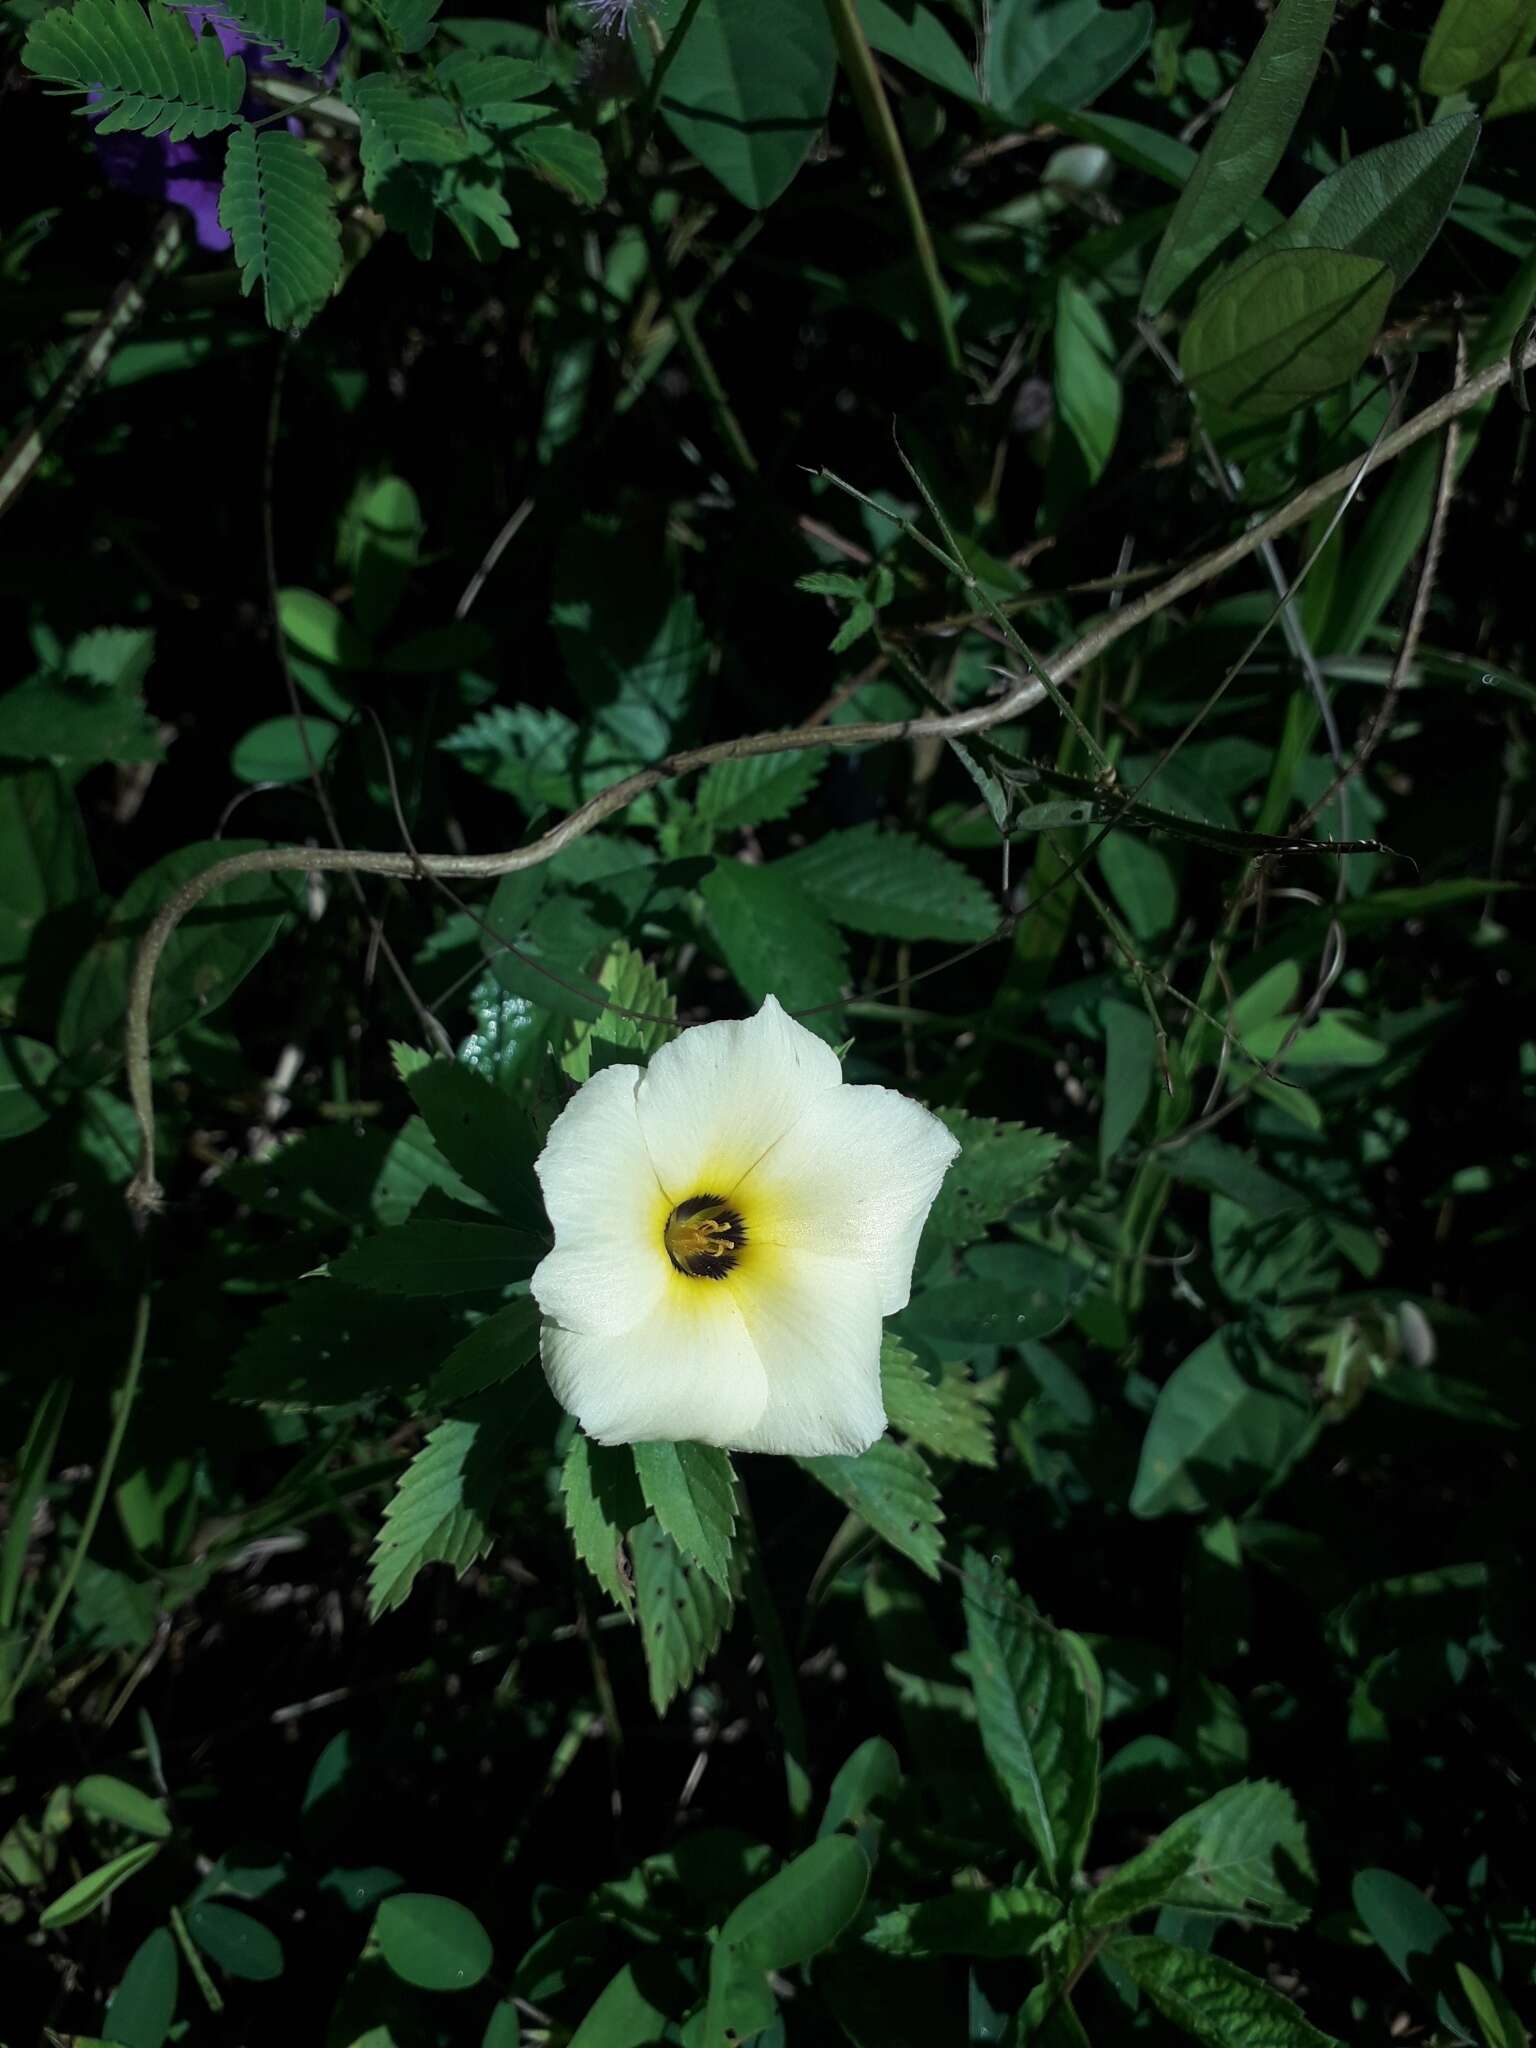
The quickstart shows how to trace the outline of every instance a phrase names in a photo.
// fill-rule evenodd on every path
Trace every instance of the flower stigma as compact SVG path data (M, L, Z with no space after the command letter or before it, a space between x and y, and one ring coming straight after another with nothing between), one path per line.
M705 1193L688 1198L672 1210L664 1229L664 1244L672 1266L680 1273L693 1278L723 1280L738 1264L746 1241L746 1225L741 1215L718 1196Z

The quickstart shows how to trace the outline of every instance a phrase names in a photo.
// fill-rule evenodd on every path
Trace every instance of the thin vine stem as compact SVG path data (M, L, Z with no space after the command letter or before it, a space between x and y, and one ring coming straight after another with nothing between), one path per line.
M993 702L952 713L834 727L822 725L747 736L673 754L601 791L525 847L487 854L444 854L293 847L258 850L214 864L173 892L142 936L131 973L125 1030L126 1078L139 1138L139 1165L126 1193L129 1207L141 1221L160 1206L161 1190L156 1178L150 1007L158 964L180 921L211 892L247 874L287 872L352 872L409 881L493 879L542 864L640 796L668 781L725 760L821 747L858 747L930 737L959 738L1017 718L1046 699L1046 684L1031 678ZM1306 521L1318 507L1357 487L1365 468L1384 464L1489 398L1510 381L1513 359L1494 364L1421 411L1362 458L1346 463L1297 494L1287 505L1146 593L1109 613L1047 664L1057 688L1154 615L1226 572L1276 535ZM1536 345L1528 345L1523 366L1536 367Z

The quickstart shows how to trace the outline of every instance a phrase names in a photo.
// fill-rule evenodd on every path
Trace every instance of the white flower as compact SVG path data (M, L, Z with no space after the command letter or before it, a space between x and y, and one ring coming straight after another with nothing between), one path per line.
M646 1071L618 1064L593 1075L556 1120L536 1167L556 1240L531 1285L543 1316L541 1355L554 1394L601 1444L686 1439L736 1449L808 1455L863 1452L885 1429L879 1367L882 1318L906 1306L919 1234L958 1143L933 1114L886 1087L844 1085L838 1056L769 997L753 1019L694 1026L657 1052Z

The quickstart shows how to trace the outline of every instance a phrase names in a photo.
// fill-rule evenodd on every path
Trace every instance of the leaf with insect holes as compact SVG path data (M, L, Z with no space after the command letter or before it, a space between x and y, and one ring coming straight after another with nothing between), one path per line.
M697 1564L685 1557L656 1520L648 1520L630 1530L629 1547L633 1562L636 1610L644 1644L652 1702L658 1714L665 1712L672 1699L695 1678L718 1645L730 1616L733 1598Z
M796 1461L892 1547L911 1559L928 1577L937 1579L942 1542L939 1526L944 1518L937 1491L925 1460L915 1448L884 1437L860 1455L801 1458Z

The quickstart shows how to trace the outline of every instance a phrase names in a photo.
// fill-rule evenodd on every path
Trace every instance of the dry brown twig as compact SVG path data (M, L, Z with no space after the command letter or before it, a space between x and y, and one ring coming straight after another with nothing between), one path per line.
M161 1190L156 1177L149 1019L155 974L166 945L181 920L212 892L247 874L308 871L371 874L404 881L491 880L544 863L650 789L725 760L822 747L860 747L922 738L962 738L1016 718L1046 699L1046 685L1032 678L995 701L954 713L836 727L821 726L755 734L675 753L600 792L525 847L489 854L431 854L306 847L273 848L232 857L191 878L165 902L140 941L130 981L125 1047L128 1088L140 1142L139 1166L125 1197L140 1220L160 1206ZM1178 600L1205 586L1359 482L1365 468L1384 464L1493 396L1512 378L1512 362L1505 359L1456 387L1394 431L1363 457L1340 466L1227 543L1099 620L1048 665L1057 688L1080 674L1108 648ZM1529 341L1518 357L1521 369L1536 367L1536 342Z

